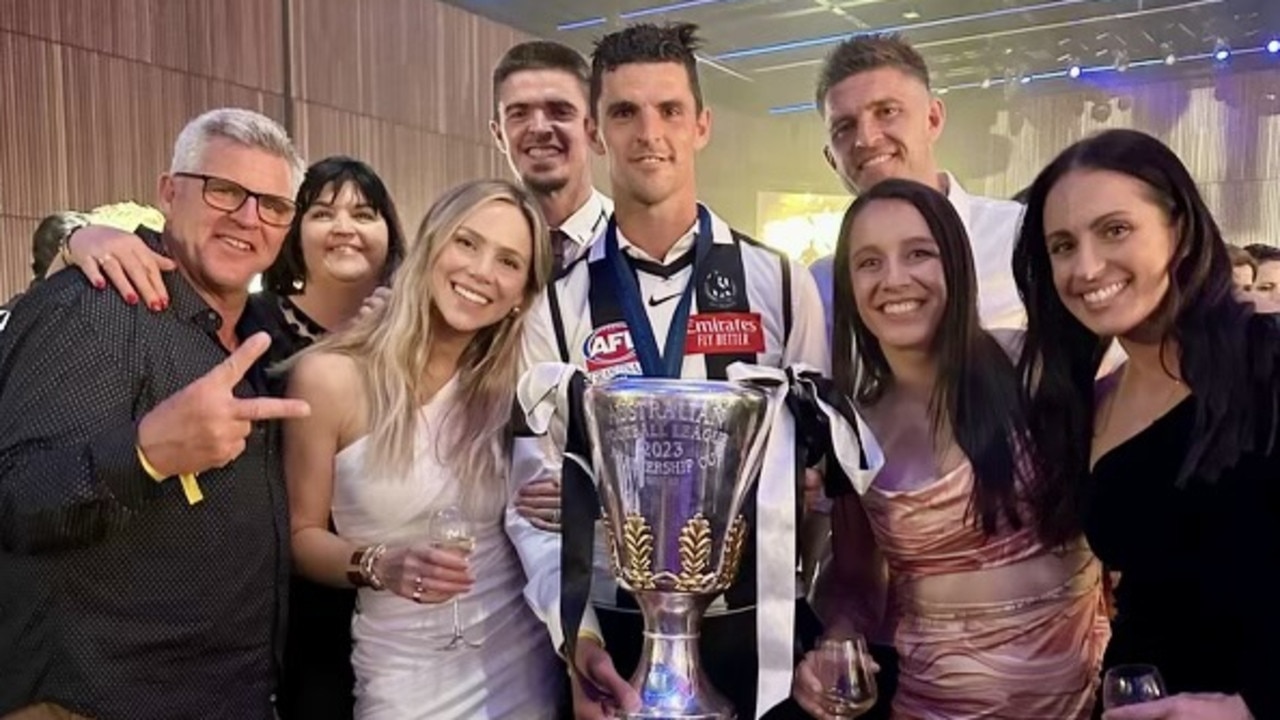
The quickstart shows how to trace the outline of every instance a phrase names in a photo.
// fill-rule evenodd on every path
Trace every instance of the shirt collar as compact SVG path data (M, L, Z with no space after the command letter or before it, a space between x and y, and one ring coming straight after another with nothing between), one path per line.
M197 292L187 279L178 270L161 273L169 296L169 308L177 317L193 323L206 332L215 335L221 327L222 318ZM251 309L252 303L247 303L237 323L237 336L243 338L261 328L264 324L258 313ZM134 231L154 250L167 255L163 246L162 234L140 227Z
M942 174L947 184L947 197L957 212L968 232L972 223L970 217L972 202L972 196L965 190L954 176L949 172L944 171Z
M671 264L682 257L694 246L698 228L698 224L696 220L691 227L674 243L664 258L654 258L628 240L619 227L618 234L618 246L620 250L633 258L657 263L663 265Z
M572 214L556 229L562 231L579 246L585 246L591 243L595 236L603 230L610 211L607 205L607 198L597 190L593 188L590 196L585 203Z

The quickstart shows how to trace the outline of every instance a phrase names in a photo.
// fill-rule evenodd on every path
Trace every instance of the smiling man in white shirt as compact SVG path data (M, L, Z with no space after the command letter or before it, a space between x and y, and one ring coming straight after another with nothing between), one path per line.
M554 41L536 40L516 44L505 53L493 70L494 116L490 123L491 134L520 182L534 194L553 232L553 242L561 268L581 255L601 231L613 208L612 200L593 187L590 158L590 134L588 128L588 91L591 71L584 57L574 49Z
M816 105L827 129L823 157L854 196L888 178L904 178L924 183L946 194L964 224L973 250L978 281L980 318L986 328L1020 329L1025 324L1025 311L1017 292L1011 269L1012 252L1021 219L1022 205L1016 202L972 195L965 191L953 175L939 168L934 149L946 124L946 107L931 91L928 68L920 54L897 34L860 35L840 43L825 59L817 80ZM877 676L881 699L867 719L887 717L897 679L897 656L886 630L867 632L871 650L881 668ZM825 256L809 267L823 296L829 333L831 329L834 257ZM814 607L821 616L827 588L820 578L814 593ZM807 555L821 557L830 551L821 541L805 549ZM822 534L821 529L810 528L810 541Z
M1011 274L1011 255L1023 208L1016 202L967 194L953 175L940 169L933 150L945 126L946 110L943 102L930 91L928 68L919 53L896 34L860 35L840 44L826 58L817 81L816 103L826 128L827 139L822 155L849 190L855 195L888 178L908 178L932 186L947 195L963 221L973 249L979 285L980 317L987 328L1021 328L1026 317ZM832 257L819 259L811 268L820 286L828 293L825 299L829 315Z

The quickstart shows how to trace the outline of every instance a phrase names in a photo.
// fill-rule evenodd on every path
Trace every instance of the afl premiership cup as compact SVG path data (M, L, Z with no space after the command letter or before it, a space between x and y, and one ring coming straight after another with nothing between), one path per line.
M733 584L748 536L744 504L757 478L767 434L769 396L764 391L734 382L627 377L611 380L586 389L585 408L611 569L621 586L634 594L644 616L645 632L639 664L630 682L641 694L641 710L623 717L650 720L725 720L737 717L734 707L707 682L697 654L701 617L714 598Z

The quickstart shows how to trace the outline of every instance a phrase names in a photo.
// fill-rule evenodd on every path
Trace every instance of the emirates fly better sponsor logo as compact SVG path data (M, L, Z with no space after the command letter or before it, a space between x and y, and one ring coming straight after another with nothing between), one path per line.
M763 325L759 313L710 313L695 315L689 318L686 332L685 355L761 353L765 351L765 339ZM597 329L584 341L583 352L588 372L593 372L620 365L636 363L637 357L630 333L625 322L608 323Z
M685 354L723 354L760 353L765 351L765 340L760 313L719 313L695 315L689 319Z

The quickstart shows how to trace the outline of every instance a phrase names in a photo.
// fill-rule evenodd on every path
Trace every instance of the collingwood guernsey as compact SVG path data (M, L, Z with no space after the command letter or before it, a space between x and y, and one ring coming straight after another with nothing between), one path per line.
M524 335L524 367L550 362L568 363L584 371L592 383L620 375L658 375L691 379L727 379L727 367L737 362L775 367L803 364L826 371L828 357L823 308L814 280L806 267L730 228L722 219L700 204L699 219L662 259L650 257L615 229L593 242L587 254L568 267L530 311ZM520 442L513 467L515 487L536 478L538 473L558 475L562 464L560 441ZM591 595L592 605L631 611L635 606L627 593L619 590L608 567L603 536L597 527ZM746 556L735 587L713 603L708 617L754 604L754 570ZM652 333L650 344L663 349L658 369L644 367L644 334ZM548 597L535 602L544 618L552 611ZM643 318L628 318L627 295L632 294L632 313L642 307Z

